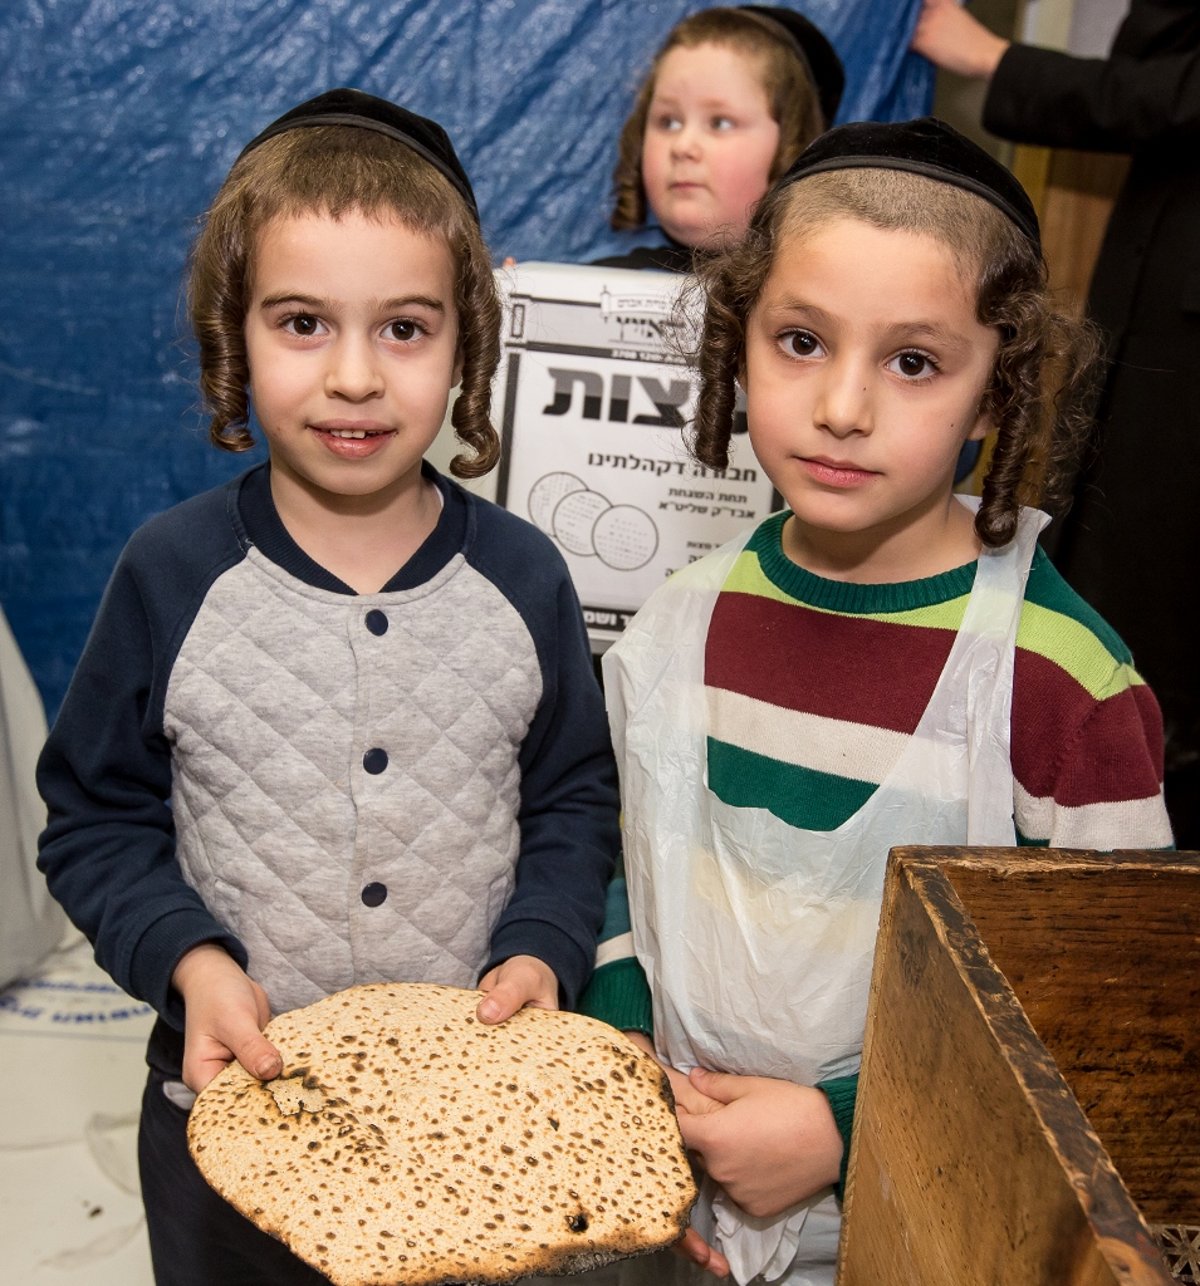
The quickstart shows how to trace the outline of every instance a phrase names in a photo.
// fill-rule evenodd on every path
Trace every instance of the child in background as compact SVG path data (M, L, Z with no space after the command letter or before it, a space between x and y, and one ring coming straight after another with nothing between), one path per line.
M736 383L744 386L752 446L789 508L661 586L605 658L605 681L622 785L625 858L636 960L614 960L595 981L592 1011L620 1026L646 1029L646 983L653 1003L653 1042L675 1086L684 1139L707 1175L682 1258L655 1266L653 1281L689 1280L728 1262L738 1282L831 1283L886 855L894 844L1048 845L1102 850L1167 847L1172 840L1161 794L1162 728L1158 707L1117 636L1061 579L1035 541L1045 515L1025 506L1053 494L1084 427L1091 334L1051 308L1034 208L1010 172L939 121L839 126L812 144L758 208L743 244L703 270L707 298L693 453L709 468L725 467ZM954 464L965 441L997 435L981 502L952 494Z
M702 257L737 244L745 232L755 205L808 144L833 122L844 90L844 72L839 57L820 29L802 15L784 7L746 5L704 10L677 23L660 49L620 135L611 226L620 231L641 229L651 213L667 237L667 243L596 260L595 265L684 273L692 271L697 250ZM966 443L955 471L956 484L969 477L980 456L979 442Z
M838 55L817 27L793 10L772 6L747 5L707 9L684 19L673 28L658 51L619 138L611 227L618 230L639 230L651 214L668 238L667 244L597 261L600 265L685 272L691 269L693 251L713 252L742 238L755 204L808 143L833 122L845 80Z
M38 859L53 892L95 946L97 960L123 988L157 1008L138 1146L156 1282L187 1284L324 1281L210 1190L191 1161L185 1137L189 1100L231 1059L264 1080L281 1072L281 1057L261 1033L268 1017L356 984L388 979L482 987L479 1019L500 1022L522 1006L572 1004L589 974L617 842L615 768L580 611L562 557L534 527L469 494L422 462L459 382L452 422L464 449L451 468L463 478L486 472L499 452L488 414L501 315L471 186L441 126L382 100L345 88L311 99L274 122L242 151L209 211L190 266L191 308L214 444L236 452L248 447L251 406L267 439L270 461L157 517L136 532L120 559L38 770L49 817Z

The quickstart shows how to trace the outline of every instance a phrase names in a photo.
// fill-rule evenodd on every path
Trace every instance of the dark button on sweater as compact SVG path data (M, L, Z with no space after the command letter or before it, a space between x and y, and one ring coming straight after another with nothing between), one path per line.
M361 899L366 906L374 908L380 905L386 900L388 893L387 886L376 881L365 886L361 893Z

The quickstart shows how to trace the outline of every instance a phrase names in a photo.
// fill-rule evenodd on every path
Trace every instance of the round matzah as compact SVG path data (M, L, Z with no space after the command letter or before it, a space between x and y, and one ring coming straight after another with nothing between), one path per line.
M593 543L597 554L606 565L616 570L635 570L645 565L656 552L658 544L658 530L650 516L635 506L626 503L613 506L600 514L593 528Z
M593 556L595 552L592 533L598 517L610 507L610 502L601 494L590 490L568 494L556 506L553 513L554 536L569 552L582 556Z
M528 501L529 514L536 526L548 535L553 535L553 512L558 503L567 495L577 491L587 491L586 483L570 472L555 472L542 476L530 490Z
M266 1033L284 1057L284 1075L264 1085L232 1063L198 1096L187 1127L192 1154L209 1183L242 1213L340 1286L440 1286L447 1283L503 1283L531 1274L573 1272L668 1245L682 1235L696 1193L676 1123L668 1082L658 1065L613 1028L579 1015L526 1008L498 1027L481 1024L474 1016L480 993L430 984L379 984L354 988L272 1020Z

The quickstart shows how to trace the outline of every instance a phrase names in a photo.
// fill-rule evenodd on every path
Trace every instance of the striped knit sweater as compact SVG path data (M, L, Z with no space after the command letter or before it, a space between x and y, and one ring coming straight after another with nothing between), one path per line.
M976 572L974 563L916 582L865 586L820 578L793 564L782 552L780 535L786 512L761 524L737 561L714 607L704 656L709 714L708 787L729 805L765 808L797 828L830 831L859 810L890 771L928 703L961 623ZM1171 835L1162 799L1162 726L1158 706L1119 638L1069 587L1039 548L1034 557L1019 625L1013 689L1011 754L1015 785L1014 813L1020 845L1102 849L1170 847ZM650 1006L645 981L633 957L623 879L612 890L594 978L582 1004L586 1011L627 1029L650 1030ZM848 1133L850 1106L830 1095L836 1114Z
M927 705L961 623L974 578L974 562L933 578L891 585L862 585L822 579L793 564L781 551L782 513L764 522L737 563L715 606L706 647L706 676L710 705L709 781L716 794L731 805L766 807L793 826L815 830L834 829L860 808L891 769ZM1067 585L1040 550L1035 552L1019 626L1014 680L1011 753L1016 787L1014 806L1019 843L1100 849L1165 846L1171 840L1161 799L1162 729L1158 707L1118 637Z

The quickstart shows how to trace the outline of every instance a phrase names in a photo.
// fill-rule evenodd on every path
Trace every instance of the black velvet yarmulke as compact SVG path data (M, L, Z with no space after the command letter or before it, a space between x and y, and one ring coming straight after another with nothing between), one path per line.
M815 24L797 11L778 6L756 5L738 5L739 11L756 15L779 28L784 38L797 49L802 59L807 65L817 92L826 128L833 123L844 91L845 75L841 60L828 39Z
M1040 250L1040 225L1031 199L1011 171L982 148L944 122L931 116L902 122L855 122L835 127L814 140L777 182L781 188L817 173L848 168L887 168L909 171L974 192L997 207L1019 227Z
M343 87L327 91L296 106L272 122L249 142L238 157L244 156L269 138L296 128L327 125L342 125L369 129L392 137L420 155L446 177L463 197L477 223L479 216L473 189L445 130L438 123L391 102L352 88Z

